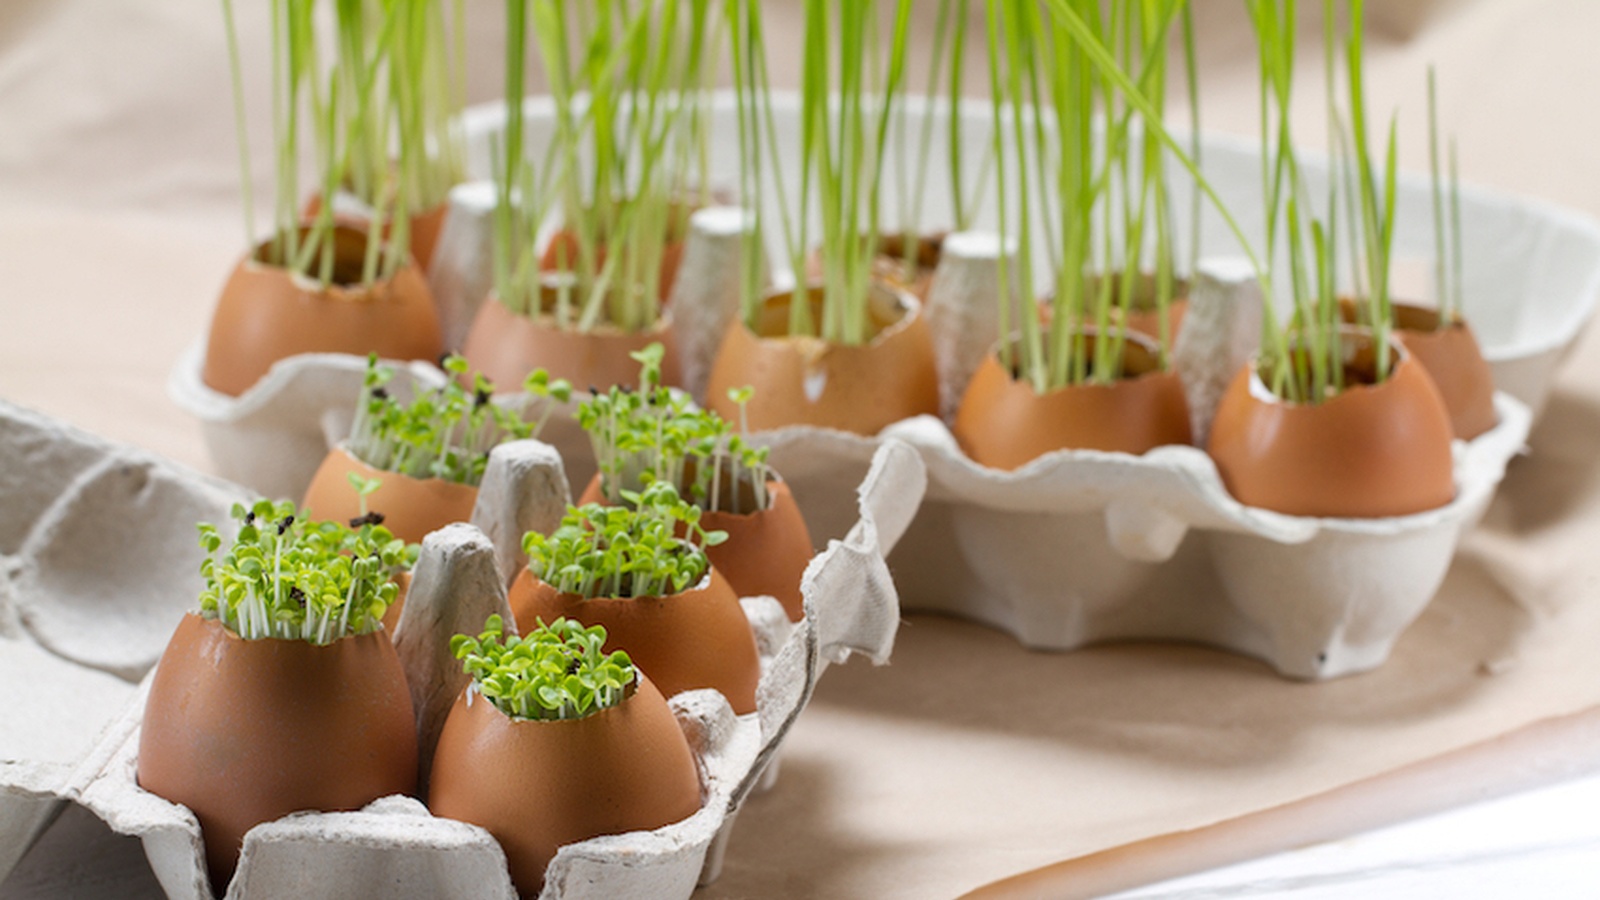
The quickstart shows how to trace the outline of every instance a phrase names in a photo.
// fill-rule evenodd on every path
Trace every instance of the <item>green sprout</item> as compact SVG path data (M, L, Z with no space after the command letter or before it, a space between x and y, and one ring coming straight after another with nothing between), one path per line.
M902 94L909 43L910 0L893 0L893 21L886 41L879 39L878 4L843 0L818 0L806 3L801 97L800 197L817 197L822 267L820 321L813 315L809 286L801 284L789 309L788 335L819 337L835 344L865 345L874 335L870 301L875 287L873 275L881 217L881 184L891 149L890 130ZM747 238L741 294L745 320L754 328L759 321L762 299L758 270L762 241L759 212L767 181L781 185L758 0L730 3L744 201L756 214L757 227ZM780 214L793 273L802 279L810 246L811 217L803 206L797 232L788 227L787 207Z
M1103 5L1097 0L1062 0L1046 10L1032 0L990 0L987 7L994 152L999 179L998 203L1003 239L1014 233L1020 254L1016 294L1033 298L1035 268L1032 233L1036 222L1042 230L1053 287L1048 325L1025 311L1013 328L1010 303L1000 304L1001 362L1041 393L1070 384L1110 383L1122 376L1127 314L1137 305L1149 305L1159 313L1162 364L1171 341L1165 312L1178 290L1174 212L1166 172L1169 138L1163 128L1169 47L1187 5L1181 0L1151 0ZM1185 27L1183 48L1192 80L1193 31ZM1011 296L1012 272L1002 268L1001 296Z
M1461 243L1461 223L1456 145L1453 137L1449 143L1448 164L1448 189L1442 186L1435 72L1431 65L1428 71L1428 97L1431 182L1436 250L1436 285L1438 314L1437 329L1447 329L1461 320L1463 304L1463 257Z
M1390 119L1382 175L1370 155L1363 71L1363 0L1348 0L1351 29L1339 54L1334 0L1323 1L1324 44L1332 153L1326 222L1315 218L1292 139L1290 113L1295 65L1296 10L1294 0L1253 0L1249 7L1260 51L1263 189L1267 215L1266 258L1275 260L1281 247L1290 265L1287 282L1294 308L1286 327L1279 327L1269 291L1265 303L1260 371L1272 392L1293 403L1320 403L1344 391L1352 350L1343 338L1336 279L1340 209L1344 209L1352 247L1353 279L1358 292L1357 326L1369 332L1373 346L1371 380L1379 384L1387 379L1393 359L1387 349L1393 320L1388 280L1393 249L1397 171L1397 123ZM1337 103L1337 62L1342 56L1348 88L1347 110L1342 114Z
M563 379L551 379L544 369L535 370L524 380L522 400L542 406L538 419L527 422L515 403L494 401L494 384L481 375L474 376L472 391L461 386L468 367L462 356L447 356L442 365L451 377L440 388L418 391L409 405L398 401L385 387L394 374L389 368L378 365L376 353L369 356L360 400L346 445L350 453L371 467L419 478L436 478L474 486L481 482L491 449L505 441L537 437L556 406L571 400L571 384ZM365 493L361 494L365 514Z
M624 651L604 652L606 630L598 625L588 628L562 617L547 625L541 622L524 638L506 634L502 618L491 614L478 638L459 633L451 638L450 649L472 680L471 688L513 719L552 721L580 719L620 704L636 690L641 675Z
M462 9L457 0L455 22L458 43L453 62L447 48L439 0L336 0L328 65L320 65L318 4L312 0L274 0L269 4L272 22L274 165L277 181L272 235L261 255L262 261L290 269L327 286L335 282L368 284L391 275L406 262L410 211L439 203L462 173L462 141L455 115L463 100ZM345 264L335 245L333 196L342 189L351 191L373 209L369 238L359 270ZM253 244L254 210L238 38L231 0L222 0L236 112L247 230ZM300 164L307 140L312 141L323 203L309 224L301 225Z
M347 481L357 493L359 500L359 505L360 518L365 519L369 516L368 497L381 487L383 481L379 478L365 478L357 472L352 471L347 473Z
M642 365L638 389L619 386L594 394L576 410L577 421L590 437L600 473L602 492L610 504L625 503L627 492L643 490L651 482L666 482L701 510L743 513L766 509L770 505L768 448L749 445L745 405L753 395L753 388L732 389L729 396L740 405L741 427L737 434L714 412L694 408L686 395L662 385L660 371L663 347L658 342L632 355Z
M199 569L207 584L199 598L200 613L248 640L268 638L306 641L318 645L376 630L399 591L393 579L414 564L419 548L397 539L384 527L366 521L354 530L338 523L307 521L291 504L260 500L248 508L235 503L230 514L239 524L236 539L219 560L216 555L225 542L214 524L198 525L200 546L207 554Z
M701 510L681 499L672 484L656 480L639 492L623 491L626 506L589 505L569 508L559 527L549 537L532 531L524 536L522 547L529 558L529 570L557 590L587 598L634 598L664 596L681 592L699 583L711 569L702 547L720 545L728 536L722 531L706 531L699 525Z
M635 334L655 326L662 298L661 265L668 245L685 237L689 212L709 197L709 81L716 68L706 64L718 34L711 0L593 0L579 5L560 0L507 0L507 120L504 148L496 148L495 170L500 191L496 233L496 292L508 309L530 316L550 314L559 328L590 332L604 322ZM530 26L540 52L556 115L549 155L539 166L523 157L522 74ZM573 240L556 244L558 279L547 307L544 274L531 237L552 198L559 201L563 225Z

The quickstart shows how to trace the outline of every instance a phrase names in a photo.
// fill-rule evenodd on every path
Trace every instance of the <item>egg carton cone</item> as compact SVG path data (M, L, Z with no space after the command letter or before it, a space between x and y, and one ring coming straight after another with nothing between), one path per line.
M175 626L201 590L196 521L226 522L230 506L251 493L0 402L0 621L0 676L37 687L0 696L0 879L68 802L82 804L119 833L140 836L154 873L170 897L210 898L199 827L190 811L139 789L136 779L138 736L150 674ZM900 611L884 557L906 530L927 483L920 456L904 443L886 443L854 495L859 519L846 536L813 559L803 579L806 617L791 624L773 597L741 598L760 648L762 671L755 713L738 717L715 691L685 692L669 701L697 757L704 805L693 817L660 830L591 839L562 848L549 870L543 898L685 896L718 873L734 815L744 799L770 776L775 756L826 666L858 652L882 664L891 652ZM217 887L227 897L513 897L502 850L482 828L431 816L417 799L394 795L353 812L300 812L250 830L233 883ZM474 524L453 525L427 536L394 640L406 668L426 757L464 677L447 656L449 635L478 628L491 611L506 613L505 586L523 560L513 532L552 525L569 492L559 456L546 445L524 440L496 448Z

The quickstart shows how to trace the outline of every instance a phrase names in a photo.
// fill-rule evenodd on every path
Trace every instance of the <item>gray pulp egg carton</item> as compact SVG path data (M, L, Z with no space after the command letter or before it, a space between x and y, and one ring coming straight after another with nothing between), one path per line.
M195 521L221 522L245 490L0 402L0 676L31 688L0 695L0 879L66 803L81 803L118 833L139 836L153 870L169 897L210 898L198 822L188 810L139 789L135 777L138 736L149 675L173 629L200 591ZM563 847L550 867L542 897L684 897L717 874L734 815L746 797L775 773L774 758L826 666L856 653L886 662L898 622L897 598L884 556L906 530L927 482L920 456L901 442L880 447L854 495L860 517L852 529L813 560L803 579L806 617L793 625L770 596L741 599L758 639L762 670L755 713L737 717L716 691L688 691L670 700L701 773L703 806L693 817L658 830L597 838ZM294 814L250 830L228 898L385 896L456 897L514 896L501 848L482 828L431 816L414 798L393 795L356 812ZM550 515L567 497L559 457L543 444L516 441L495 450L473 525L452 525L427 537L395 639L413 691L425 757L464 677L447 662L449 634L478 627L491 611L505 612L505 588L519 564L510 534Z

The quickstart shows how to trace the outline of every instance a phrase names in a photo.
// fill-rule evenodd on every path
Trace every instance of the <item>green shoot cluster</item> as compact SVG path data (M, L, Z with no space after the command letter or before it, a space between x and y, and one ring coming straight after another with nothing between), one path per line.
M464 98L463 6L456 0L454 17L455 51L450 50L441 0L335 0L331 35L327 35L315 0L273 0L267 5L272 20L274 163L277 183L271 236L262 258L326 285L351 279L334 242L335 212L329 198L345 189L372 207L371 233L386 235L386 240L369 240L360 267L359 283L390 277L408 258L410 212L440 203L463 171L462 138L455 115ZM254 213L239 48L231 0L223 0L244 187L247 234L254 231ZM315 183L324 201L309 225L301 226L300 164L306 140L311 140L319 170ZM329 64L322 65L319 43L331 49Z
M198 526L200 545L208 555L199 568L207 584L199 599L201 616L218 621L245 640L275 638L323 644L376 630L398 591L394 577L415 562L418 548L400 541L382 526L367 523L354 530L337 523L308 521L297 514L293 504L259 500L250 509L235 503L231 515L239 524L237 536L222 558L215 557L224 542L215 525L203 523Z
M667 482L702 510L740 514L766 509L770 502L767 484L772 475L767 463L769 449L753 447L715 412L693 408L687 395L661 385L662 344L656 343L632 355L641 363L641 379L637 391L619 386L594 394L577 409L578 422L590 436L600 472L602 491L610 504L623 504L625 491L639 491L652 482ZM730 391L730 398L740 406L742 420L753 390L747 387Z
M350 453L370 466L419 478L437 478L474 486L481 482L491 449L504 441L537 437L556 406L571 399L571 386L565 379L550 379L546 371L538 368L528 375L522 387L527 398L541 402L543 409L537 421L527 422L516 405L493 402L494 385L480 374L475 375L471 392L460 385L468 367L463 357L451 355L442 364L450 378L441 388L419 391L408 406L390 394L385 387L395 372L378 364L375 354L369 356L360 401L346 446Z
M530 531L522 541L531 572L558 590L585 598L634 598L664 596L679 593L699 583L711 568L702 547L720 545L728 536L722 531L707 532L699 526L701 510L681 499L672 484L657 480L640 492L623 491L626 506L590 505L570 507L560 526L549 536Z
M1020 255L1015 294L1034 298L1034 228L1041 227L1053 286L1048 326L1041 323L1028 302L1014 324L1011 303L1000 305L1001 360L1041 393L1070 384L1111 383L1122 376L1127 313L1138 304L1160 312L1162 359L1170 343L1165 312L1178 290L1174 212L1166 171L1168 153L1161 124L1166 104L1169 48L1180 23L1193 103L1193 42L1186 0L1102 3L1098 0L1060 0L1046 9L1034 0L992 0L987 5L994 151L999 182L998 201L1002 238L1015 236ZM1002 268L1001 296L1011 296L1012 273ZM1132 73L1131 91L1107 69L1107 60L1118 73Z
M798 297L789 307L788 335L819 337L835 344L860 345L872 340L871 296L881 214L881 185L892 150L891 127L902 98L908 54L911 0L895 0L888 38L880 35L879 4L845 0L817 0L805 4L805 28L802 54L800 179L802 199L798 232L789 227L789 211L778 190L787 251L795 274L806 272L811 243L810 198L815 198L822 270L820 323L813 314L812 304ZM761 200L768 181L780 186L759 0L737 0L729 3L740 143L743 198L756 211L757 229L747 239L742 293L745 319L754 328L759 320L762 296L758 267L764 239L760 230Z
M1390 119L1384 164L1381 174L1370 153L1363 70L1363 0L1348 0L1350 31L1339 54L1334 0L1322 0L1331 159L1325 220L1313 217L1311 196L1303 181L1289 123L1295 64L1296 4L1291 0L1253 0L1249 7L1259 48L1262 101L1262 186L1267 218L1266 259L1276 261L1281 247L1289 262L1288 284L1294 308L1286 327L1279 326L1270 293L1265 303L1260 371L1271 390L1286 401L1317 404L1342 392L1351 349L1344 338L1337 283L1341 239L1348 241L1358 326L1369 334L1374 348L1371 378L1378 384L1387 379L1392 361L1388 348L1393 318L1388 285L1394 236L1397 124ZM1348 107L1341 112L1338 103L1338 61L1343 55ZM1347 233L1340 235L1341 215Z
M637 688L639 672L625 652L604 653L606 630L600 625L584 628L580 623L560 617L548 625L541 622L531 633L521 638L506 634L501 616L491 615L479 637L462 634L453 636L449 646L480 694L511 718L534 720L577 720L622 703Z
M713 0L590 0L576 5L563 0L513 0L507 3L507 123L504 146L494 148L499 197L496 233L496 291L507 308L528 315L551 314L559 328L591 331L604 322L635 334L655 325L662 298L661 263L669 243L683 238L689 209L704 203L709 189L709 89L720 17L713 14ZM539 50L556 115L549 155L539 166L523 157L522 75L530 26ZM548 300L532 235L550 200L558 201L563 224L573 239L572 257L557 260L561 271Z

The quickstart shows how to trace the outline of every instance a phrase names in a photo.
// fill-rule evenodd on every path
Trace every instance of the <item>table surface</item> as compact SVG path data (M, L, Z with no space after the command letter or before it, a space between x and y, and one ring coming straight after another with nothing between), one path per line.
M1403 894L1502 895L1512 884L1538 896L1593 895L1595 779L1584 774L1600 754L1595 728L1542 726L1600 706L1600 613L1592 602L1600 565L1592 549L1600 528L1600 346L1592 333L1575 354L1546 415L1435 602L1380 673L1325 685L1286 685L1252 662L1194 647L1122 645L1063 655L1029 653L998 633L945 619L910 617L887 670L856 663L830 670L789 741L777 788L752 799L739 818L723 879L701 896L950 897L1003 876L1069 857L1086 857L1074 884L1139 888L1127 896ZM162 389L170 362L205 327L211 300L240 246L229 100L216 24L147 0L116 6L69 0L0 5L0 199L0 395L203 469L208 465L197 425L171 406ZM1588 159L1600 129L1590 95L1600 83L1600 60L1589 45L1600 30L1600 4L1569 0L1440 0L1410 5L1371 46L1372 105L1418 121L1427 61L1440 64L1442 115L1461 139L1463 178L1600 213L1600 171ZM0 896L157 896L138 844L70 808L3 885ZM1238 21L1202 16L1207 128L1246 133L1254 126L1253 75ZM1172 881L1151 881L1275 848L1274 838L1308 843L1385 825L1364 835ZM1387 822L1553 778L1580 779L1398 826ZM1402 129L1402 164L1426 166L1415 130ZM1320 145L1320 116L1311 108L1296 116L1306 145ZM473 73L481 97L499 61Z

